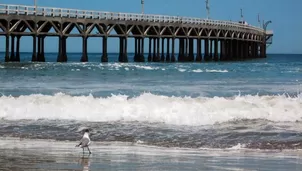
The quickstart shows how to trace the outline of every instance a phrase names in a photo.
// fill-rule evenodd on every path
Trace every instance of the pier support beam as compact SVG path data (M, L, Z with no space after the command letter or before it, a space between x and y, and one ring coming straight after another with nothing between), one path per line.
M152 47L151 49L152 45L152 38L149 38L149 48L148 61L149 62L153 61L152 56Z
M251 53L251 58L255 58L254 46L254 42L251 42L251 51L250 49Z
M141 52L141 39L139 38L137 38L137 45L136 43L137 48L136 61L137 62L141 61L140 60Z
M213 42L210 38L209 41L209 48L210 46L209 53L209 60L210 62L213 58Z
M243 57L241 55L241 50L242 46L241 46L242 44L241 40L236 40L236 51L235 52L237 60L243 60Z
M123 39L121 36L119 39L119 62L122 62L123 60L123 50L124 44L123 46L124 41L123 43Z
M259 43L257 42L255 42L255 50L256 56L254 57L259 58Z
M257 58L257 52L256 48L257 50L257 46L256 42L253 42L254 47L253 48L254 54L254 58Z
M266 57L265 53L265 49L266 47L265 43L261 42L263 43L260 43L260 56L261 58L265 58Z
M144 51L144 37L141 37L143 38L139 38L141 39L141 44L140 42L141 46L141 50L139 58L139 62L145 62Z
M123 62L127 63L128 61L128 50L127 52L128 46L128 40L126 36L124 39L124 49Z
M257 52L258 48L257 42L254 42L254 51L255 55L254 58L258 58L258 50Z
M153 62L158 62L157 57L157 38L153 38Z
M9 62L10 61L9 50L9 37L10 39L9 35L6 35L5 51L5 62Z
M170 62L171 61L170 54L170 38L167 38L167 49L166 58L166 62Z
M124 63L128 62L127 46L127 37L120 37L120 51L119 62L123 62Z
M219 60L218 53L218 39L215 39L214 42L214 61L218 61Z
M204 43L205 41L205 43L204 47L205 45L204 50L205 48L204 59L206 61L210 61L211 59L209 53L209 39L205 39Z
M41 39L41 61L43 62L47 61L45 59L45 38L44 35ZM65 50L65 54L66 60L67 62L66 46L66 38L65 41L65 48L64 46Z
M242 40L241 39L240 48L240 53L241 59L246 60L246 57L244 55L244 43L246 43Z
M184 44L185 42L183 38L180 38L179 41L179 51L178 58L178 62L184 62L184 47L185 49Z
M81 62L88 62L87 47L87 43L88 37L87 36L83 36L82 40L83 38L83 42L82 53Z
M63 55L62 50L63 52L63 47L62 49L63 43L63 37L61 36L59 36L58 41L59 42L58 45L58 51L57 62L64 62Z
M11 37L11 50L10 61L15 61L15 37L13 34Z
M251 42L249 41L247 42L248 46L248 50L247 48L248 54L248 58L252 58L251 51Z
M17 62L20 62L20 42L21 36L17 36L16 50L16 58L15 58Z
M176 62L175 53L175 39L173 36L172 41L172 49L171 62Z
M67 62L68 61L67 54L67 47L66 49L67 43L67 38L68 37L64 36L62 38L62 56L63 62ZM43 52L44 50L44 45L42 47ZM42 44L44 44L43 42L45 41L43 40L42 39ZM44 54L44 52L42 53Z
M249 52L249 42L247 41L243 41L243 55L244 59L249 59L248 50Z
M228 51L229 47L229 39L227 39L224 41L225 47L224 45L225 49L225 56L224 60L227 61L229 60L229 49Z
M37 36L37 61L40 62L39 59L40 61L41 49L41 36Z
M243 55L244 59L249 59L250 58L249 55L249 42L247 41L243 41Z
M185 62L189 61L189 38L186 38L185 41L185 51L184 60Z
M239 60L238 49L239 45L238 47L238 40L233 40L233 52L234 60L237 60L235 61Z
M189 41L189 53L188 60L189 62L193 62L195 60L194 57L194 39L188 39Z
M250 42L250 58L254 58L254 51L253 48L254 50L254 46L253 42Z
M160 38L155 39L157 40L157 49L156 62L160 62Z
M143 50L144 46L143 48L143 42L142 38L137 38L137 46L138 50L136 60L136 62L143 62L144 60L143 58L142 60Z
M136 62L139 62L140 61L141 51L141 39L139 38L137 38L137 47L138 49L137 53Z
M101 62L108 62L108 58L107 47L107 37L103 37L103 46L102 51L103 49L101 60Z
M164 46L164 42L165 38L162 38L161 47L161 52L162 50L161 55L161 60L160 58L161 62L163 62L165 61Z
M253 46L254 56L253 58L257 58L257 51L256 48L257 50L257 46L256 42L253 42Z
M252 42L249 41L248 43L249 49L248 47L249 55L248 57L251 58L249 59L253 58L253 54L252 49L253 45Z
M157 42L157 38L153 38L153 62L157 62L157 54L156 49L157 51L157 44L156 46Z
M135 46L135 51L134 58L134 62L138 62L138 38L134 38Z
M225 40L220 40L220 61L225 61Z
M42 36L38 36L38 48L37 61L40 62L45 62L44 47L44 41L45 37Z
M201 39L198 38L197 41L197 46L196 50L197 48L196 62L201 62L202 61L201 46Z
M266 58L267 57L267 53L266 48L267 50L266 42L263 43L264 52L262 53L264 53L263 57Z
M246 44L245 46L246 42L247 41L242 40L241 43L241 55L244 60L248 59L246 55L244 54L246 54L245 50Z
M232 39L230 40L229 41L229 60L232 60L230 61L234 60L234 55L233 50L234 42L233 44L234 40Z
M36 62L37 60L37 54L36 51L37 53L36 49L37 43L36 42L37 38L35 34L33 37L33 47L32 58L32 62Z
M232 60L235 61L237 60L236 53L236 39L233 39L232 42Z

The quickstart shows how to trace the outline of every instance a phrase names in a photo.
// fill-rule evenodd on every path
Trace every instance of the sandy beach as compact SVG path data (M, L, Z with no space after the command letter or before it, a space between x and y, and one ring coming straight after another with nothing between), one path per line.
M233 149L220 150L190 149L163 148L143 146L133 144L119 143L110 143L94 142L91 146L92 154L88 155L87 151L83 156L82 150L74 147L77 142L64 142L40 140L34 140L7 138L2 138L0 142L0 170L9 170L18 171L31 170L48 171L57 170L79 170L83 171L118 170L199 170L289 170L302 170L302 151L265 151L255 150Z

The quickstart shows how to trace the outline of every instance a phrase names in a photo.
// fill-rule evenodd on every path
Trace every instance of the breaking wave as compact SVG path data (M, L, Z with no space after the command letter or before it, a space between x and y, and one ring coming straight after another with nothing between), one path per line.
M235 120L250 119L262 119L277 122L291 122L302 121L302 100L301 95L296 97L290 97L285 95L275 96L236 96L231 98L215 97L214 98L204 97L193 98L189 97L172 97L156 95L148 93L144 93L137 97L131 98L125 95L114 95L105 98L101 97L85 96L72 96L61 93L59 93L52 96L39 94L33 95L15 97L9 96L4 96L0 97L0 118L7 120L21 120L25 119L34 120L42 119L55 120L70 120L99 122L122 121L134 121L154 123L162 123L176 125L189 125L193 126L206 125L211 125L217 123L222 123Z

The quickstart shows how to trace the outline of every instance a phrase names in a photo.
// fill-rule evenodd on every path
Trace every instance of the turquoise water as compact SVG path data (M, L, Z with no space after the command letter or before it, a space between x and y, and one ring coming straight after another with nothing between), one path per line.
M0 136L21 137L62 140L76 140L80 134L81 130L88 127L92 130L92 138L97 141L106 141L137 142L142 144L168 147L211 148L229 148L241 144L242 148L287 149L302 148L296 144L302 140L302 100L301 96L302 86L302 55L268 55L268 58L236 62L184 63L117 63L118 54L109 54L109 63L100 63L100 54L89 54L89 63L79 63L81 54L68 54L69 63L56 63L56 54L46 53L46 63L30 63L31 53L21 53L22 63L0 63L0 105L0 129ZM133 60L133 54L128 54L129 59Z
M271 55L266 59L259 59L241 62L237 62L187 63L130 63L124 64L113 62L106 64L100 63L100 54L89 54L90 63L79 63L80 54L69 54L69 63L55 63L56 58L56 54L46 54L47 63L30 63L31 53L24 53L22 56L23 63L0 63L0 78L2 82L0 88L0 92L5 95L10 95L17 96L21 95L40 94L54 95L56 93L63 93L71 95L87 95L91 94L97 97L105 97L114 94L121 94L129 96L137 96L148 91L153 94L170 96L211 97L217 96L222 97L231 97L239 94L244 95L278 95L282 94L297 95L301 88L302 60L302 55ZM110 61L116 61L119 54L110 54ZM132 59L132 54L127 55Z

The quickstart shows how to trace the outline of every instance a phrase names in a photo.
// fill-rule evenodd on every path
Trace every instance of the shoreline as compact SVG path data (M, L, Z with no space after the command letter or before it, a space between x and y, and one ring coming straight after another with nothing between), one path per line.
M51 140L8 138L3 137L0 141L0 170L39 170L43 171L54 170L197 170L260 170L285 170L298 170L302 169L302 150L268 151L244 149L222 149L218 150L212 149L185 149L169 148L135 145L128 143L114 143L92 142L90 147L92 154L88 156L88 153L82 154L82 149L74 147L77 142L67 141L57 141Z

